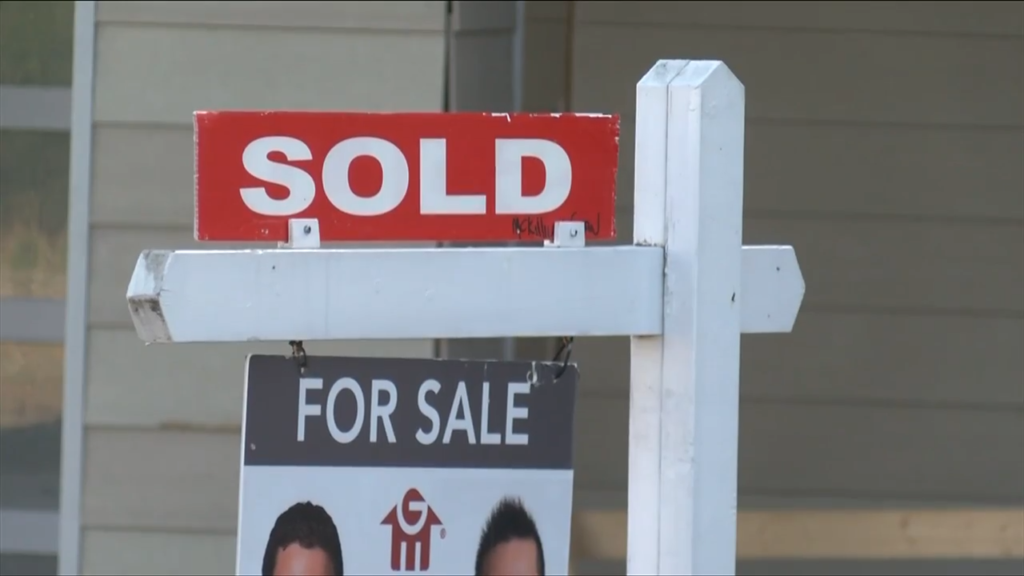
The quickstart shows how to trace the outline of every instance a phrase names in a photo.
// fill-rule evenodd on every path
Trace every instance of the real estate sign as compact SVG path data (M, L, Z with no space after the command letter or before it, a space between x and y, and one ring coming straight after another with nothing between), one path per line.
M562 364L552 363L409 359L309 357L302 373L294 359L283 356L251 356L247 362L237 566L238 574L567 574L572 496L572 430L578 371L571 365L556 379Z

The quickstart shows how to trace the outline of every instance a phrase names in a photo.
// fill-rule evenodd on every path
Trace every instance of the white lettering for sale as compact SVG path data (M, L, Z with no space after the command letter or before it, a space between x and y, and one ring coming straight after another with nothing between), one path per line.
M528 432L514 432L515 422L529 419L529 408L517 404L517 397L529 395L532 387L527 383L509 382L505 396L496 400L505 404L504 426L498 424L496 429L489 420L492 403L490 382L483 381L478 405L471 403L466 381L458 381L450 406L438 407L433 401L443 386L437 379L427 379L419 387L417 393L417 405L419 412L430 424L416 430L415 439L421 444L430 445L440 440L441 444L450 444L457 436L470 444L495 445L529 445ZM392 420L399 398L398 390L394 383L385 379L370 379L369 395L356 379L344 376L331 384L323 405L310 400L309 391L324 391L323 378L301 378L299 382L296 440L304 443L309 419L321 417L334 441L343 444L354 442L368 426L368 439L371 444L383 441L393 444L398 441ZM338 406L349 403L354 409L354 415L344 422L338 421Z

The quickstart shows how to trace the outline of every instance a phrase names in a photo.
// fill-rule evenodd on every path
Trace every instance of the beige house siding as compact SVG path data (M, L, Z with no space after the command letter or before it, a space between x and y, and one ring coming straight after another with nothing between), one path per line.
M743 338L740 475L741 507L784 507L1024 503L1024 363L1024 170L1024 6L1019 2L814 3L780 2L527 2L518 73L515 2L454 2L450 44L445 41L446 9L444 2L100 2L97 12L81 559L83 574L189 574L233 572L242 360L247 352L284 352L284 344L142 346L132 331L123 294L136 257L143 248L193 247L191 111L202 108L298 108L436 111L443 107L445 57L450 58L449 103L456 110L504 110L515 105L515 74L521 74L522 108L622 113L619 236L627 244L632 234L633 97L635 83L658 57L724 59L747 86L746 242L795 244L807 282L807 298L793 334ZM578 339L574 353L584 376L577 414L576 509L625 506L629 349L624 339ZM432 341L316 343L310 353L430 356ZM501 342L449 342L446 353L456 356L500 356ZM866 570L820 561L784 567L740 566L755 572ZM544 341L518 340L516 355L534 359L551 353ZM582 563L580 571L622 574L622 563Z
M1021 504L1024 500L1024 297L1024 4L1017 2L811 3L781 2L577 2L572 15L561 2L532 6L527 23L527 53L545 53L547 59L528 59L526 100L541 109L569 93L573 111L622 113L618 230L623 243L632 236L633 111L636 80L659 58L724 59L747 87L747 115L745 244L794 244L807 282L807 295L793 334L743 338L740 474L740 507L887 506ZM625 338L578 339L574 353L583 374L577 448L577 505L624 507L626 486L629 356ZM570 36L571 82L559 90L560 44ZM743 564L740 569L760 573L812 569L810 564ZM819 561L812 570L899 570L893 563L880 568ZM622 563L582 564L580 570L622 574ZM575 25L564 31L567 12Z
M525 12L523 92L524 108L529 111L546 112L565 111L568 105L566 98L572 78L568 70L572 53L573 41L570 34L575 26L570 23L570 2L563 0L554 0L549 2L526 2Z
M449 82L449 108L454 111L509 111L515 108L515 62L516 2L511 0L452 1Z
M197 247L192 238L192 110L216 108L270 108L438 111L442 106L446 15L444 2L100 2L97 8L87 356L82 511L81 572L88 574L202 574L233 573L243 364L246 353L286 353L285 344L144 346L134 334L123 294L141 249ZM433 341L314 343L306 348L313 354L432 356Z

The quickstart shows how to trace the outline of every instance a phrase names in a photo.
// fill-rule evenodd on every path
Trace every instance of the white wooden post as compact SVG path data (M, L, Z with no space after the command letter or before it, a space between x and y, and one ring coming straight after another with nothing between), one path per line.
M631 341L627 521L627 574L658 574L659 558L660 511L661 427L663 335L650 336L632 336ZM678 75L687 61L660 61L638 82L636 102L634 204L634 245L664 246L668 227L665 219L666 185L666 156L668 109L668 83Z
M222 342L231 341L630 335L631 351L627 573L635 575L688 574L730 575L735 573L740 333L790 332L805 290L793 248L786 246L742 247L744 87L721 61L659 61L637 86L634 246L583 247L571 234L581 223L555 223L557 249L521 248L367 250L319 249L317 221L292 220L286 250L144 251L139 258L126 296L138 335L147 342ZM536 278L563 278L582 288L553 299L548 285Z
M739 389L738 385L742 295L741 252L744 125L744 87L722 62L661 61L638 83L634 243L665 247L663 335L632 338L628 534L628 574L733 574L735 570L738 425Z

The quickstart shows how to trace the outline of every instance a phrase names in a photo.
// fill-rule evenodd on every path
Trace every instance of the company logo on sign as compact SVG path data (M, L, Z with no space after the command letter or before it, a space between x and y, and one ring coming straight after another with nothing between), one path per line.
M392 536L391 545L391 570L396 571L425 571L429 569L433 527L442 525L441 520L416 488L410 488L405 494L400 504L393 507L380 524L391 527ZM442 527L439 535L443 539L447 535Z

